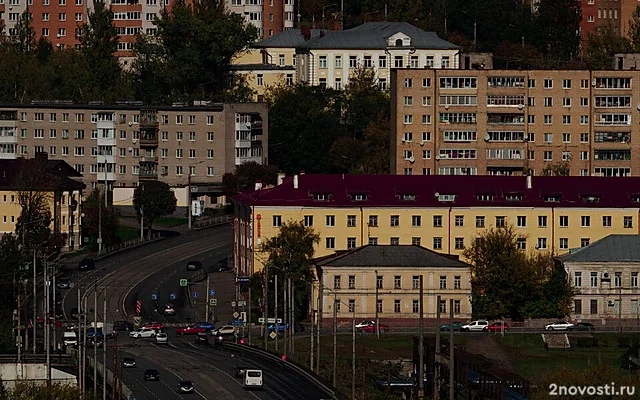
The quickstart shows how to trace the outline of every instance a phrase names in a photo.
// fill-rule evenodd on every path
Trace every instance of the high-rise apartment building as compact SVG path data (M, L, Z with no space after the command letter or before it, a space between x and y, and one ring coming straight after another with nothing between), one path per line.
M258 28L259 38L265 39L285 30L294 28L294 19L299 11L294 9L295 5L295 0L225 0L226 5L228 10L237 14L244 15L246 22L252 24Z
M540 175L547 166L557 166L567 161L572 176L640 176L640 126L637 121L640 117L640 71L534 70L473 70L397 69L392 71L391 173L396 174L419 175L518 175L526 173Z

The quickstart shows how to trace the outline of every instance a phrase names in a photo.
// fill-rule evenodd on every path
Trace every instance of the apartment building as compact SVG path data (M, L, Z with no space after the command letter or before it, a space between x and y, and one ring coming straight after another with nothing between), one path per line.
M471 270L470 265L419 246L407 245L390 246L386 245L365 246L320 258L315 261L317 281L312 298L318 299L314 303L320 306L319 314L322 321L332 321L334 310L338 322L350 321L354 318L359 322L363 320L374 320L377 316L382 324L409 326L417 326L420 318L420 276L423 281L423 313L426 318L436 318L438 306L443 317L448 317L450 310L450 300L453 300L453 310L455 318L467 319L471 317ZM441 301L437 305L437 296L441 296Z
M395 174L421 175L520 175L524 173L540 175L547 166L567 161L572 176L640 176L640 125L631 122L640 118L640 73L635 71L541 70L463 70L399 69L392 71L391 171Z
M105 105L101 104L84 105L59 103L50 104L12 105L0 105L0 159L30 157L37 153L46 152L50 158L65 161L83 175L83 181L89 189L105 181L113 188L133 188L141 181L159 179L174 187L186 186L190 180L194 186L220 183L225 172L233 172L236 165L251 161L265 163L267 159L268 137L267 131L268 117L267 106L263 103L217 104L197 106L172 106L151 108L137 104Z
M639 234L640 189L636 190L640 178L582 177L455 176L385 175L303 175L278 179L279 185L254 191L235 197L234 242L234 262L240 275L249 275L262 269L264 260L269 257L260 250L263 240L276 236L281 226L290 221L302 221L321 236L314 255L320 257L366 245L418 245L443 254L459 256L485 229L512 225L519 236L518 247L529 252L543 251L556 255L563 254L573 248L583 247L610 234Z
M576 292L571 317L578 320L594 320L599 325L601 321L606 321L608 327L629 326L637 326L640 316L639 300L640 296L639 276L640 272L640 235L609 235L577 251L573 251L558 258L563 264L573 288Z
M88 16L94 8L94 0L0 0L0 26L4 25L6 34L13 35L21 14L27 10L32 16L32 26L36 35L36 39L45 38L58 48L73 48L79 45L78 37L80 25L88 22ZM142 34L153 36L157 30L153 23L163 12L171 9L172 0L107 0L106 5L111 8L119 41L117 55L125 67L130 66L133 59L133 48L137 35ZM259 38L266 38L284 30L293 28L294 0L270 0L266 3L261 0L225 0L227 9L244 16L247 23L251 23L259 29Z
M52 220L51 225L52 232L63 235L65 239L63 250L73 250L81 245L80 219L82 198L81 193L85 186L79 181L82 177L75 169L66 162L61 160L50 160L45 153L37 153L33 159L0 159L0 234L8 234L15 233L16 225L22 210L19 199L20 192L27 190L42 193L43 198L49 205ZM42 173L42 179L28 179L38 187L27 187L25 182L20 178L30 176L34 173Z

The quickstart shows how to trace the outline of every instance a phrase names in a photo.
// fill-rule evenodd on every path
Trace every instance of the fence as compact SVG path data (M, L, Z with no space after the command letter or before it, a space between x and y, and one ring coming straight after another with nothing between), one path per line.
M225 215L221 216L211 217L197 219L192 225L193 229L201 229L213 226L220 225L233 221L233 215Z
M114 246L106 247L100 252L97 255L96 259L104 258L112 254L117 253L126 249L136 247L146 243L149 243L163 239L160 233L154 233L149 236L145 236L144 238L138 238L127 241Z

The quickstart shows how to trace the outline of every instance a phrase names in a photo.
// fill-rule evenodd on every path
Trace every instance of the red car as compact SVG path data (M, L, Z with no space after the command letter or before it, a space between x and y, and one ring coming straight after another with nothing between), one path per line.
M497 333L501 333L503 331L508 331L509 327L506 323L500 322L494 322L484 328L484 331Z
M191 325L193 326L185 327L180 327L176 328L176 334L179 335L195 335L199 333L206 333L207 331L204 327L197 325Z
M156 322L150 322L142 326L142 328L147 328L152 329L156 331L160 331L163 330L164 326L162 323Z
M370 325L360 328L360 332L363 333L376 333L376 328L375 324L371 325ZM379 331L382 333L388 332L390 327L384 324L380 324L379 327Z

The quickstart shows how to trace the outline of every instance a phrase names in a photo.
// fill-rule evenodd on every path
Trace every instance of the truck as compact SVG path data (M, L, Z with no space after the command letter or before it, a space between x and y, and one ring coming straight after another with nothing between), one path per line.
M87 330L87 336L91 338L94 334L94 332L97 328L97 335L106 338L114 338L114 327L113 323L91 322Z
M240 374L243 388L248 389L262 389L263 385L263 374L262 370L258 369L241 369Z

